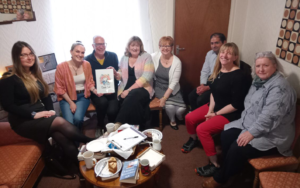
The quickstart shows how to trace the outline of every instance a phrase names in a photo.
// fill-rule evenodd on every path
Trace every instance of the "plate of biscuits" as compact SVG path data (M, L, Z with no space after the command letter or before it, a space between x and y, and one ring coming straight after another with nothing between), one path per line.
M120 172L120 171L122 168L122 164L121 160L115 157L106 157L97 162L97 163L94 169L95 173L95 175L99 174L100 177L110 177L115 175ZM103 169L102 170L103 165L105 165ZM98 173L101 171L101 174Z

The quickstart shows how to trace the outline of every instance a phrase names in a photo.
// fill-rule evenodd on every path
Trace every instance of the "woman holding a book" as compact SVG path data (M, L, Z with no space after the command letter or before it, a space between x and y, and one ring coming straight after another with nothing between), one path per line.
M149 118L150 112L149 104L152 97L154 93L153 86L153 81L154 67L151 55L147 53L144 49L143 43L139 37L133 36L129 41L126 47L125 54L122 58L120 62L118 71L114 70L114 75L116 79L121 81L118 88L118 97L120 109L115 121L116 122L115 129L116 129L122 124L126 123L136 125L140 125L144 123Z

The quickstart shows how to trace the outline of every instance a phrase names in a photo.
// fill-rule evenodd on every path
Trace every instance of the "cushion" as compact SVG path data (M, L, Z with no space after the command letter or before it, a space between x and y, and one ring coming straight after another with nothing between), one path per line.
M285 172L263 172L259 173L259 178L261 183L261 187L264 188L300 188L300 175L299 173Z
M25 138L19 135L12 130L9 123L7 122L0 122L0 146L5 145L14 144L22 142L28 142L33 140L26 138Z
M256 170L263 171L270 169L286 168L290 168L290 170L296 170L299 164L299 162L296 157L292 156L293 157L274 156L265 156L267 157L263 157L249 160L249 162Z
M42 154L42 147L34 142L26 142L26 143L3 146L0 147L0 170L1 168L0 175L0 185L6 185L12 188L18 188L22 186L37 163L40 158Z

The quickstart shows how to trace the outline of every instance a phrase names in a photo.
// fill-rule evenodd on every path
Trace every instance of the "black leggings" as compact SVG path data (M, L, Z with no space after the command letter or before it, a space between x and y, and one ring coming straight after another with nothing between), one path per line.
M206 91L200 95L199 95L196 93L197 89L194 89L188 96L189 102L191 107L191 111L192 111L210 102L210 98L211 90Z
M119 102L120 108L120 109L115 121L123 124L126 123L134 125L140 125L147 121L149 119L150 115L150 110L149 106L150 100L149 94L147 90L143 88L138 88L130 91L129 93L124 99L119 96L120 98Z
M261 151L253 147L249 144L248 143L245 147L241 147L237 145L237 139L242 130L236 128L232 128L230 129L222 132L221 137L221 142L223 158L223 163L220 169L213 176L215 181L219 183L226 183L229 179L231 177L240 172L249 159L261 157L263 156L279 154L277 148L273 148L265 151Z
M93 103L96 109L98 122L98 127L103 128L101 129L106 129L104 123L105 115L107 115L109 123L110 122L114 122L116 117L118 113L118 106L119 106L116 93L108 95L104 94L103 96L99 97L92 93L91 96L92 103Z
M86 143L91 141L94 139L85 136L73 125L61 117L56 117L53 121L50 128L49 133L49 137L52 137L63 149L65 156L73 162L77 162L78 149L77 148L74 143L74 141Z

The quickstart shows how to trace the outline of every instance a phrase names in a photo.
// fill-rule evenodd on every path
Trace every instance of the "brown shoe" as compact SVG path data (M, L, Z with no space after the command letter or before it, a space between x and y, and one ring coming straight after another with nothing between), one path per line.
M222 184L216 182L213 177L211 177L205 181L202 185L203 188L217 188L221 187Z

